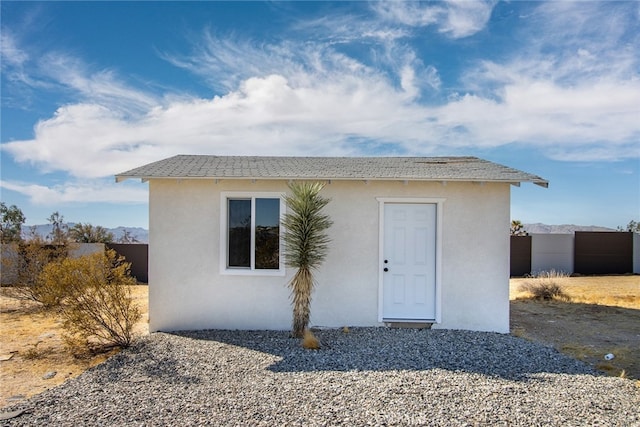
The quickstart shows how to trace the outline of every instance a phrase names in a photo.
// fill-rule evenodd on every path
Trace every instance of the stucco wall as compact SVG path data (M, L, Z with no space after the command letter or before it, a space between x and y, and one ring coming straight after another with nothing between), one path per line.
M508 332L509 224L509 184L386 182L333 182L323 189L324 195L333 199L325 210L335 222L330 231L332 242L327 260L317 273L318 285L313 297L311 324L317 326L378 326L379 250L379 207L377 197L424 197L445 198L442 220L441 323L433 327ZM195 180L150 180L149 306L151 331L214 328L245 329L289 329L291 321L290 292L286 285L293 275L289 268L285 277L221 275L220 270L220 191L287 192L286 181L277 181Z

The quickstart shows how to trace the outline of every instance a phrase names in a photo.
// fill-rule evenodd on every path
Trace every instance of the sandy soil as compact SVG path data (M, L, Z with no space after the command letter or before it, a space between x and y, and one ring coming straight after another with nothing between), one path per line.
M10 289L0 287L0 408L61 384L68 378L75 377L89 368L102 362L115 352L77 358L70 354L65 347L62 338L62 324L59 318L53 313L41 310L37 303L17 299L9 297ZM143 315L136 329L139 334L148 334L147 320L148 316L147 302L148 288L143 285L132 287L134 298L141 308ZM54 371L56 376L47 379Z
M576 277L557 279L566 294L571 297L571 302L552 301L544 302L520 299L525 295L517 289L528 279L512 279L510 284L511 306L511 330L512 334L549 345L578 359L582 360L603 371L616 376L625 376L631 379L640 379L640 302L640 276L622 276ZM613 354L614 358L610 361L605 359L606 354Z

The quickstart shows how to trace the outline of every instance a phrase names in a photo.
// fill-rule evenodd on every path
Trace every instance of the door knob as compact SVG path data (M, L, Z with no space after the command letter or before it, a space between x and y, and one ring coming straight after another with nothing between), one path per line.
M385 267L383 270L385 272L389 271L387 270L389 269Z

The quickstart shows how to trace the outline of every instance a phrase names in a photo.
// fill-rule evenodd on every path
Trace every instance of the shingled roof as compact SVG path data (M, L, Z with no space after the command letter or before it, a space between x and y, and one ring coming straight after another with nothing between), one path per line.
M532 182L546 188L549 182L538 176L474 157L276 157L242 156L178 155L173 157L139 167L116 175L116 183L131 178L138 178L142 180L171 178L206 179L323 180L381 180L503 182L517 185L521 182Z

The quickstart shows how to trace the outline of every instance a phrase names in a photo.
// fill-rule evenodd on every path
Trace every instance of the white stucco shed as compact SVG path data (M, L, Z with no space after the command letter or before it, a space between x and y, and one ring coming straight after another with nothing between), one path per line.
M311 306L311 325L326 327L357 326L383 326L392 323L432 323L435 328L509 332L509 254L510 186L530 182L546 187L547 181L537 176L473 157L393 158L260 157L179 155L116 175L118 181L134 177L149 182L149 310L151 331L198 329L289 329L292 318L288 283L294 272L284 265L282 236L279 218L287 211L282 197L290 180L327 182L322 195L331 199L325 210L333 221L328 258L316 273L317 283Z

